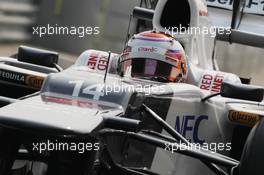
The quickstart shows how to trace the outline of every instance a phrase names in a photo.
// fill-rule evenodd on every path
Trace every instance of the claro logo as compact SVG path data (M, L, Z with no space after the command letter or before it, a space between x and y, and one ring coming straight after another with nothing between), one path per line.
M138 50L140 52L157 52L157 48L153 47L139 47Z
M44 77L41 77L29 75L30 76L26 76L25 83L26 85L31 87L33 88L40 89L43 83L44 79Z

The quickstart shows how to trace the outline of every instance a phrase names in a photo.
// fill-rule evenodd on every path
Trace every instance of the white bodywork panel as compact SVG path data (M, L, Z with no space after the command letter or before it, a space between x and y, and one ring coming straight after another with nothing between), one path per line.
M171 104L167 117L167 122L192 142L203 141L206 143L221 143L228 144L231 140L233 128L234 124L231 123L228 117L230 110L249 112L255 114L262 115L264 109L263 104L257 107L257 103L242 105L240 100L230 100L219 97L212 98L208 102L202 103L199 97L200 92L191 93L183 98L178 95L185 89L175 85L174 90L174 98ZM187 83L192 84L204 90L210 91L213 93L220 92L212 86L216 82L228 81L237 84L241 84L240 80L238 76L213 70L212 54L214 42L213 44L214 37L203 35L189 35L175 34L175 37L183 43L188 56L189 66L189 71ZM157 149L153 163L151 168L156 171L162 174L174 175L178 174L183 175L194 175L201 174L206 175L215 174L211 171L199 161L179 154L172 154L161 149ZM216 26L217 27L230 27L232 11L216 8L209 8L208 16L203 16L199 15L199 11L208 11L202 7L205 1L195 0L189 0L191 11L190 27ZM246 8L239 30L263 34L264 23L263 16L253 15L256 14L263 14L263 9L261 9L263 2L256 0L260 6L256 7ZM164 6L168 0L159 1L155 10L153 25L155 29L165 32L167 30L160 25L160 20ZM225 62L224 65L230 63L232 55L225 55L225 51L217 49L216 55L219 54ZM223 7L217 0L207 0L207 4L219 7ZM237 47L231 51L236 53L234 54L244 53L242 46L237 52ZM242 110L242 106L247 106L247 109ZM223 8L230 8L230 5L227 5ZM197 127L197 120L201 120ZM228 150L221 153L228 154ZM230 1L220 1L228 3ZM218 69L218 64L215 68Z
M190 93L182 93L187 88L183 86L181 87L171 85L174 90L174 97L168 112L166 121L178 131L182 135L193 143L221 143L226 144L231 141L232 131L233 126L228 121L227 114L228 116L228 110L225 105L225 100L222 98L215 98L207 102L202 103L201 101L202 97L208 95L208 91L202 91L196 87L192 87L192 90L186 91ZM162 174L173 175L179 174L186 175L197 175L197 173L202 174L214 174L198 160L185 156L176 153L172 154L172 153L161 149L157 149L154 160L152 165L152 169ZM227 153L227 151L221 153ZM162 164L164 166L158 166Z
M105 73L105 69L106 71L108 61L109 53L107 52L96 50L86 50L79 56L74 65L75 66L86 66L93 70L97 71L99 73ZM108 68L108 72L111 73L115 74L116 73L118 57L118 54L112 53L111 53L109 66Z
M16 121L19 123L25 123L25 124L29 123L33 126L39 126L48 127L51 129L57 129L72 132L72 133L87 134L91 133L96 127L102 123L102 117L100 116L100 112L96 109L82 108L60 104L51 103L42 101L40 96L31 98L7 106L3 108L1 108L0 112L1 120L7 120Z

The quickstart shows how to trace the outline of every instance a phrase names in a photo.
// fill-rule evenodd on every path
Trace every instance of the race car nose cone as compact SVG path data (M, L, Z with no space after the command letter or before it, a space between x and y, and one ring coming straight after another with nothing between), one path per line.
M55 135L82 134L89 134L101 125L103 121L102 117L99 110L95 108L82 108L75 106L71 106L60 104L43 102L40 96L20 101L7 106L0 109L0 125L7 127L29 131Z

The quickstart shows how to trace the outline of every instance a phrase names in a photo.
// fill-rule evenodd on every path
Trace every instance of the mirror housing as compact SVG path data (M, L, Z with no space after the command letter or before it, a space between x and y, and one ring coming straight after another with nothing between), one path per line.
M221 86L221 90L220 93L222 97L224 97L238 99L251 101L260 102L263 100L264 93L264 89L261 87L256 86L239 84L239 85L234 84L225 82L223 82Z
M17 57L18 61L25 62L38 65L49 67L54 67L54 64L57 64L59 55L58 53L46 50L40 49L24 46L20 46L18 50L18 55Z
M135 7L133 10L132 14L134 18L135 18L148 21L152 21L153 19L154 14L154 10L140 7Z

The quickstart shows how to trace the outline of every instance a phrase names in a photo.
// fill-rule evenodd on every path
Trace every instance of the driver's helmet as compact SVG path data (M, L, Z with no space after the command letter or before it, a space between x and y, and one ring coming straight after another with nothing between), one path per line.
M159 33L154 31L147 31L134 35L128 42L123 52L120 57L119 64L119 71L121 75L127 76L131 76L136 78L140 78L163 82L182 82L186 79L187 73L187 67L185 51L179 42L173 37L163 33Z

